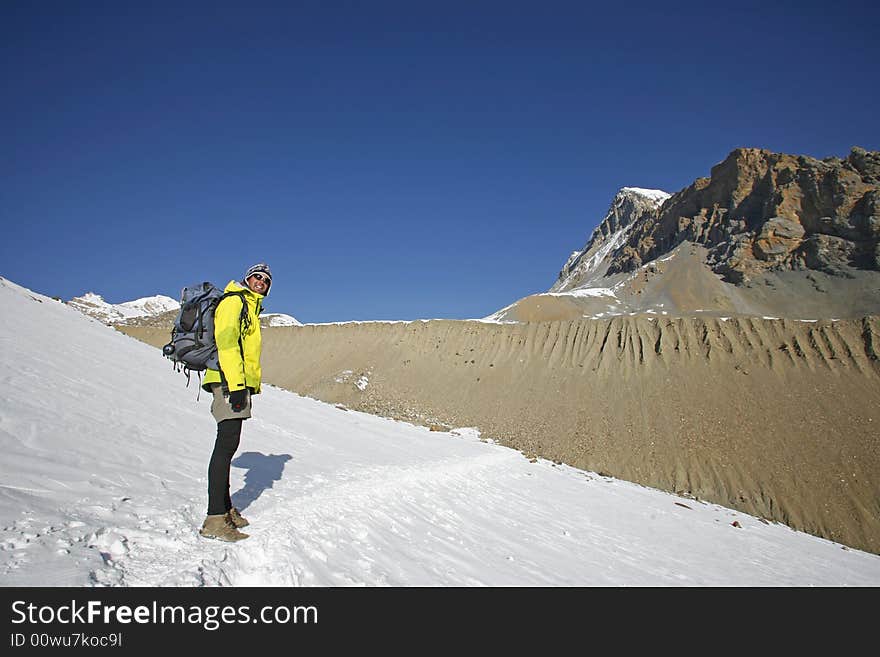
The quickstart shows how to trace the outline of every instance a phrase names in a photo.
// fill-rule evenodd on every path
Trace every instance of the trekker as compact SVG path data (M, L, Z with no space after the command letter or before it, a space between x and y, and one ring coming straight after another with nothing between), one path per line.
M238 541L250 536L238 530L250 524L232 504L229 491L231 461L239 445L243 420L251 417L252 396L261 393L261 334L259 320L263 298L268 295L272 280L269 266L259 262L247 270L241 283L231 280L223 291L236 293L221 300L215 311L214 330L220 366L220 371L207 369L202 388L213 393L211 412L217 422L217 435L208 470L208 501L207 516L200 531L201 536L227 541Z

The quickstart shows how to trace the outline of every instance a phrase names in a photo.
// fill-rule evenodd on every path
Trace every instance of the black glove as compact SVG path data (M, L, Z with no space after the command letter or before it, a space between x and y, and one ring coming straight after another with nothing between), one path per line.
M233 391L229 393L229 401L233 412L241 412L245 407L247 403L247 388Z

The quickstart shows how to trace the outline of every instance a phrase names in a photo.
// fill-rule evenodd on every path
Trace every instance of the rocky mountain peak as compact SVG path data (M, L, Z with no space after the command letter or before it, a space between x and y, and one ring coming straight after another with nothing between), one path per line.
M712 168L710 177L698 179L689 187L677 193L651 216L645 216L630 232L625 243L615 251L608 267L608 274L632 271L687 241L703 245L709 249L708 262L714 271L733 283L743 283L766 271L815 269L836 275L846 275L848 268L880 270L880 185L880 154L855 147L846 159L830 158L819 160L811 157L782 154L755 148L737 148L725 160Z
M551 292L563 292L583 285L590 280L605 273L603 266L608 255L622 244L629 229L645 214L658 209L670 196L666 191L632 187L624 187L617 192L606 215L593 232L583 249L573 252L561 270Z
M610 209L583 249L572 253L549 292L527 296L483 319L490 321L546 321L612 317L622 315L690 316L694 315L784 317L800 319L864 317L880 311L880 152L854 147L847 157L816 158L755 148L736 148L703 177L671 196L658 191L623 188L615 196Z
M874 151L868 151L859 147L854 147L846 160L847 164L857 171L865 182L876 185L880 184L880 152Z

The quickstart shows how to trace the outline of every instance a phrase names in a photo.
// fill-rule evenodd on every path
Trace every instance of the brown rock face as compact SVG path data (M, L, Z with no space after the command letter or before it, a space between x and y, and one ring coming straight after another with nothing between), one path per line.
M783 262L801 243L805 234L805 230L801 224L796 221L774 216L763 225L760 235L756 239L753 245L753 252L756 257L764 261Z
M632 271L641 265L662 255L684 241L699 243L709 248L708 263L729 282L742 283L767 270L817 269L833 275L846 275L849 269L880 270L880 154L855 147L846 159L830 158L819 160L810 157L780 154L761 149L735 149L722 163L712 169L710 178L702 178L673 196L632 230L626 243L616 251L608 270L609 274Z

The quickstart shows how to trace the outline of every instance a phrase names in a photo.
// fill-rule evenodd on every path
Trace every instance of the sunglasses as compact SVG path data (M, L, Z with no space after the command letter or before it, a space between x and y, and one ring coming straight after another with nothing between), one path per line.
M252 277L259 281L262 281L268 283L272 280L267 276L259 273L256 273L252 275Z

